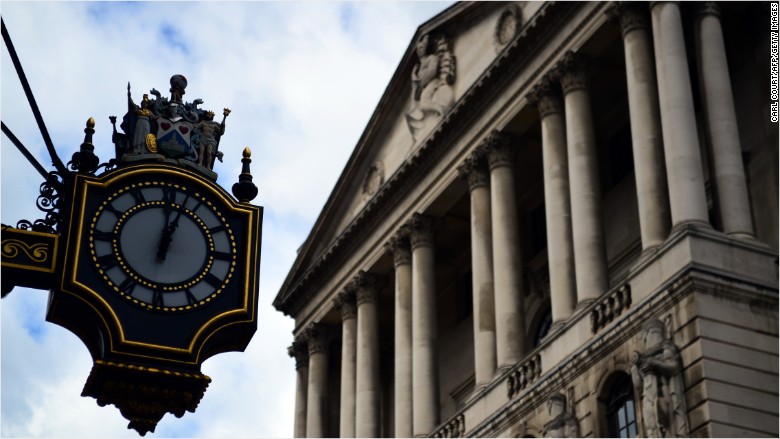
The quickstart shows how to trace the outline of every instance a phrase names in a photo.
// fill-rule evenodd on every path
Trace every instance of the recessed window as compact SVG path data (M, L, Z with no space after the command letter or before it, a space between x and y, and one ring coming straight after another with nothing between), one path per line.
M609 395L609 401L607 407L607 415L608 431L609 437L622 438L630 438L637 437L637 428L635 406L632 383L630 377L626 374L621 373L614 384Z

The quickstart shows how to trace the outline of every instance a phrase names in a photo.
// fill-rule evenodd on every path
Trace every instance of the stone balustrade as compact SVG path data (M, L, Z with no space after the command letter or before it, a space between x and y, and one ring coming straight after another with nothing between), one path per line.
M509 375L507 380L508 396L510 400L519 394L523 390L538 379L541 375L542 368L540 355L536 354L531 357L522 363L519 364Z
M626 284L612 291L600 298L598 302L593 308L591 312L591 325L592 333L596 334L607 325L619 316L631 306L631 289L629 284Z
M464 437L465 431L465 417L463 413L460 413L442 426L431 436L435 438L459 438Z

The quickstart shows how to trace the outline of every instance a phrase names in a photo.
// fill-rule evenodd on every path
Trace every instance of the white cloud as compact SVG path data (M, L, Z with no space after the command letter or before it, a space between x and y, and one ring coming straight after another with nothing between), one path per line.
M203 371L213 379L197 411L179 419L167 414L150 437L281 437L292 436L295 370L285 348L290 344L293 321L272 308L271 303L379 99L418 26L448 5L443 3L383 2L209 2L183 3L2 2L4 19L60 157L66 163L82 141L86 119L96 118L95 151L104 162L113 152L108 115L124 115L128 80L136 103L153 87L167 96L170 75L182 72L190 80L185 99L203 98L203 107L219 114L224 106L232 109L220 147L226 163L216 165L220 184L228 190L240 172L241 150L248 145L253 151L252 171L261 194L254 202L265 206L258 331L245 352L219 355L204 362ZM64 329L44 322L48 292L18 289L0 303L2 322L2 401L0 431L1 436L104 437L136 436L114 406L99 408L93 399L79 397L92 363L88 353L77 337ZM22 218L33 220L43 216L34 206L41 178L3 135L1 162L2 223L12 225ZM1 104L2 120L48 169L53 169L5 48L3 47Z

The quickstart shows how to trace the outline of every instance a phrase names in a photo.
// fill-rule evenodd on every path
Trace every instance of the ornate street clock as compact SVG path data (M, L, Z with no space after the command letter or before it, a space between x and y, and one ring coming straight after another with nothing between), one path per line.
M22 221L17 229L3 227L3 275L19 285L51 289L46 319L69 329L85 343L94 361L82 395L96 398L99 405L114 404L142 436L153 429L166 412L180 417L187 411L194 412L211 379L201 373L201 363L211 356L228 351L244 351L256 330L262 221L262 207L248 204L258 193L249 170L250 150L243 150L243 171L230 194L215 183L214 160L224 157L218 148L229 110L224 110L222 123L213 122L214 113L197 108L202 101L183 102L186 79L177 74L171 78L171 99L163 98L154 88L138 106L133 102L128 84L128 111L121 124L124 134L114 129L115 158L100 166L91 146L94 121L88 121L85 140L65 171L52 172L41 194L49 197L50 215L34 224ZM5 251L13 238L18 248L52 235L51 270L13 262ZM4 295L11 288L4 279Z

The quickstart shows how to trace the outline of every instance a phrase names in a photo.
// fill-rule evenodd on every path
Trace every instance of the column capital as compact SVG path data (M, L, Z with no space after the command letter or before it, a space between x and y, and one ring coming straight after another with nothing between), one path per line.
M304 335L308 349L309 356L319 353L326 353L327 349L328 339L326 329L321 323L311 323L304 331Z
M563 112L563 105L559 89L550 75L546 75L542 80L531 89L527 96L529 102L536 105L542 119L551 114Z
M361 270L355 278L353 279L352 284L355 288L358 306L364 303L375 303L376 301L378 291L382 284L384 279L384 277L378 274L368 272Z
M680 1L676 0L659 0L657 1L650 1L649 4L649 9L651 10L656 6L662 4L674 4L678 6L679 8L680 4Z
M334 305L340 309L342 321L345 321L349 319L356 318L356 296L354 287L350 284L344 290L337 294L336 298L333 301Z
M491 171L498 167L506 166L511 167L513 163L514 149L511 148L514 137L509 134L494 129L483 141L478 150L486 156Z
M631 31L637 29L649 29L649 20L646 11L635 4L631 2L618 2L606 11L607 16L611 19L615 21L620 25L623 38Z
M430 247L433 246L433 218L419 213L415 213L407 224L410 230L410 240L412 249L424 246Z
M407 265L411 264L411 246L409 241L408 230L404 227L385 244L385 250L393 256L394 266L396 268L401 265Z
M705 2L697 3L695 9L695 13L697 18L701 18L705 16L710 15L714 16L720 19L721 15L721 10L718 2L710 1Z
M478 151L476 151L464 160L464 161L458 168L459 176L467 181L470 189L472 191L477 188L487 186L489 185L489 173L482 156Z
M564 95L575 90L587 89L589 84L590 70L590 64L589 60L586 56L576 52L568 51L564 56L555 66L556 75L559 79L563 90Z
M301 337L297 337L295 341L288 348L288 355L296 360L295 369L297 370L304 367L308 367L309 357L308 349L307 345L305 341L301 340Z

